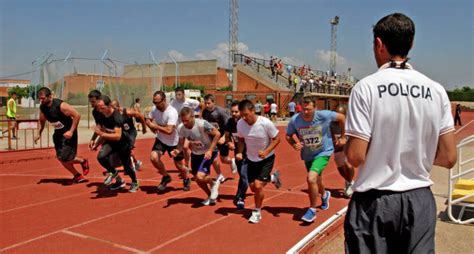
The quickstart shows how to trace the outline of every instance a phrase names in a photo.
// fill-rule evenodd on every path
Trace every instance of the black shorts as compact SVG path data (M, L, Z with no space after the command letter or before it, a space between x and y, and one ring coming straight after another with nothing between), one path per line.
M217 150L212 153L211 159L209 160L204 161L204 154L201 155L191 154L191 164L192 174L195 175L199 172L202 172L209 176L210 172L210 169L213 162L217 156Z
M429 187L416 189L402 192L398 192L377 190L370 190L366 192L355 192L350 201L344 223L345 235L345 247L346 253L434 253L434 243L436 220L436 204L432 193Z
M54 132L53 137L54 147L55 145L56 156L58 160L65 162L73 160L76 156L77 151L78 137L77 132L76 130L71 138L72 139L66 139L63 135L63 133Z
M130 138L130 142L132 149L136 146L135 145L137 135L137 131L135 128L132 132L128 132L128 134Z
M219 151L220 156L225 157L227 157L229 154L229 148L227 143L223 144L217 144L217 148Z
M271 116L276 116L278 114L276 113L270 113Z
M15 121L17 119L14 117L6 117L10 120Z
M157 138L155 138L155 142L152 148L152 151L158 151L162 153L163 154L165 154L165 152L168 152L168 154L171 158L171 152L178 147L176 146L169 146L163 143ZM180 161L184 159L184 153L181 151L178 155L173 158L174 161Z
M248 182L251 183L257 180L264 182L269 182L271 181L271 177L270 175L273 168L275 158L275 154L263 160L258 162L254 162L250 160L247 158L244 163L247 163L248 171Z
M290 118L296 113L294 112L289 112Z

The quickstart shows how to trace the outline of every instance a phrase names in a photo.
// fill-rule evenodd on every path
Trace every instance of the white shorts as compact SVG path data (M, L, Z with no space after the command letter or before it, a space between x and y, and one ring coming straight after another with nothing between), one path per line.
M344 152L342 151L340 152L338 152L334 153L334 159L336 163L336 165L338 168L344 166L346 162L346 158Z

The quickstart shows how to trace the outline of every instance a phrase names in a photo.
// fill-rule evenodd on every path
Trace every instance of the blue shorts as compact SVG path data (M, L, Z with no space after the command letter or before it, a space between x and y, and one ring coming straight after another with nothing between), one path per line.
M192 174L195 175L199 172L205 173L207 175L211 174L210 173L210 168L213 162L217 156L218 152L214 151L212 154L211 159L207 160L204 159L204 154L201 155L191 154L191 162Z

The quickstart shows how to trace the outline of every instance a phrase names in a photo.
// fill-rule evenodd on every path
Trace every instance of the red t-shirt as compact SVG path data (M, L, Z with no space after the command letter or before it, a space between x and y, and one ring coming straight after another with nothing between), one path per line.
M302 111L302 107L299 103L296 107L296 112L301 112Z

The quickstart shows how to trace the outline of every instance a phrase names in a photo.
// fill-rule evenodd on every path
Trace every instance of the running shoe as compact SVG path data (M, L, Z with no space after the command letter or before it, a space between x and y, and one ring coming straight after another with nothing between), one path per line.
M183 180L183 191L189 191L191 186L191 180L190 178L186 178L184 179Z
M124 188L126 185L125 181L121 180L122 181L118 181L111 185L109 189L112 190L116 190Z
M220 181L218 182L223 183L225 180L225 176L224 178L223 174L219 174L216 180L216 181Z
M251 217L249 218L249 222L255 224L259 222L262 218L261 212L256 210L253 210L252 213Z
M136 160L138 161L135 163L135 171L139 171L142 165L142 162L140 160Z
M221 182L217 180L215 182L214 180L213 186L212 184L210 198L215 200L216 199L217 199L219 192L218 194L219 189L218 191Z
M132 182L130 187L129 192L134 193L138 191L139 190L139 186L138 182Z
M278 190L281 186L282 185L280 176L281 174L279 170L277 170L272 174L273 176L273 181L272 181L274 185Z
M82 171L83 169L83 174L84 176L88 174L89 172L89 163L87 159L83 159L85 160L81 163Z
M108 185L112 184L113 181L116 177L117 179L118 173L117 171L115 174L109 173L105 180L104 179L104 184L108 186Z
M316 212L315 208L314 210L310 208L309 208L301 219L302 220L306 222L310 223L314 221L316 217Z
M84 175L78 174L74 176L72 180L74 184L85 182L88 181L82 176Z
M350 197L353 193L352 187L353 183L353 182L346 182L345 185L344 194L346 197Z
M322 202L321 209L325 210L329 209L329 202L331 195L332 194L328 191L325 191L325 193L323 197L322 198Z
M168 175L165 176L164 175L159 185L158 186L158 191L164 191L166 188L167 184L171 182L172 180L170 176Z
M216 204L216 203L215 199L211 199L209 196L209 198L203 201L202 204L202 205L207 206Z
M232 158L231 164L232 170L232 172L233 174L237 173L238 169L235 161L235 158Z
M245 207L245 201L241 199L239 199L236 203L237 210L238 209L244 209Z

